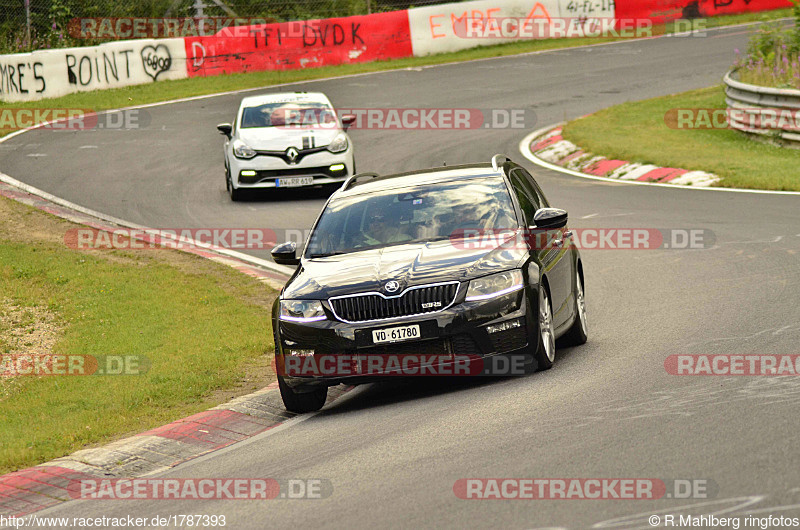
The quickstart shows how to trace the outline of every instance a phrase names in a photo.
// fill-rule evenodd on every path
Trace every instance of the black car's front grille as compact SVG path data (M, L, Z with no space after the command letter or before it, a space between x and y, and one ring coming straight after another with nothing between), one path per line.
M356 322L386 319L412 315L437 312L451 305L455 298L459 285L458 281L442 284L410 288L400 295L392 297L386 297L377 293L366 293L361 295L333 298L329 300L332 308L338 318L351 322Z

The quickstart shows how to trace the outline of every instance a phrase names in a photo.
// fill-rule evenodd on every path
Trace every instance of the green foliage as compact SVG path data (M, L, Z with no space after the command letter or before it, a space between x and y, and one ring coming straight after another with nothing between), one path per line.
M781 22L764 22L750 38L748 45L747 54L743 57L738 57L733 67L738 70L740 79L745 82L758 85L782 88L800 88L800 0L791 0L793 5L791 13L795 23L793 27L786 28Z

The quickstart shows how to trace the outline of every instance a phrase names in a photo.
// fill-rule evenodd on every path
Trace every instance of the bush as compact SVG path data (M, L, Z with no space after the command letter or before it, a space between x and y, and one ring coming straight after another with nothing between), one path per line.
M791 0L793 4L794 27L785 30L780 22L771 22L762 24L750 39L746 56L737 56L734 66L738 71L741 80L752 84L782 88L795 88L800 89L800 0Z

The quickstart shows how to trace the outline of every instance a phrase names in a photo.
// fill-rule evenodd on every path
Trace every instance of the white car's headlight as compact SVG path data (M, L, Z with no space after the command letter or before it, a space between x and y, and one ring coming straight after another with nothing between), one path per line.
M470 281L466 296L466 301L477 301L490 299L519 290L523 288L523 278L521 270L516 269L471 280Z
M280 319L285 321L296 322L313 322L327 319L320 301L312 300L281 300L280 305Z
M348 143L347 136L343 133L339 133L334 139L327 147L328 150L333 153L339 153L347 150L349 144Z
M250 159L257 155L256 151L240 140L236 139L233 144L233 151L234 155L238 158Z

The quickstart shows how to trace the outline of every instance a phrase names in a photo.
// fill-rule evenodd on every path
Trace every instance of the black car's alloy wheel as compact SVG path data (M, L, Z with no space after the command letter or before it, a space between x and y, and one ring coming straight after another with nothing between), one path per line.
M563 342L568 345L573 346L581 345L587 342L588 335L588 326L586 310L584 288L580 273L576 272L575 308L576 318L570 329L563 337Z
M536 356L537 366L538 370L546 370L552 367L555 357L555 335L553 327L552 310L549 295L545 286L541 284L539 290L539 298L538 321L539 334L538 345Z

